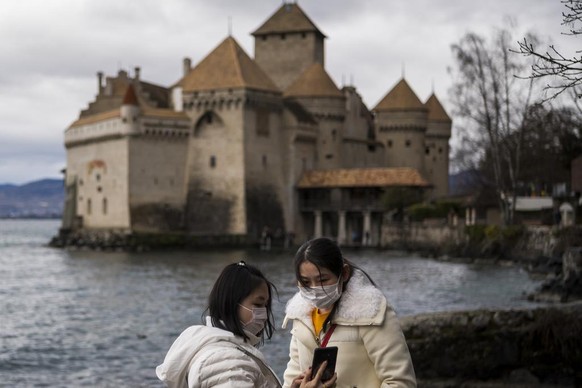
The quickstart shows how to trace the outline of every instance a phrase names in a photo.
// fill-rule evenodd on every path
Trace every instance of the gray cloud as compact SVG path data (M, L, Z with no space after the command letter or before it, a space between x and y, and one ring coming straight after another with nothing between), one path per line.
M97 89L96 72L101 71L113 76L121 68L132 70L134 66L142 67L142 79L167 86L180 79L182 58L189 56L196 64L227 36L230 15L233 35L249 55L253 56L253 41L250 33L261 25L280 6L281 1L259 1L222 0L206 1L178 0L159 1L155 0L58 0L22 0L0 2L0 173L0 182L23 183L43 176L57 176L65 163L62 141L64 130L93 99ZM447 90L451 81L446 69L451 63L450 46L469 30L486 34L494 25L501 25L504 15L516 16L524 32L530 29L553 37L557 45L573 51L577 41L560 35L562 5L559 1L531 0L448 1L420 0L401 1L361 0L305 1L299 3L313 21L328 37L326 45L326 69L339 86L352 80L367 104L372 108L400 78L404 69L406 78L421 100L427 99L433 87L447 108Z

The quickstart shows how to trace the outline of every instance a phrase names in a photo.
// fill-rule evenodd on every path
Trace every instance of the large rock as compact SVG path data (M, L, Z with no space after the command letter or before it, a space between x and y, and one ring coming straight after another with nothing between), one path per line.
M530 295L530 299L541 301L556 301L565 302L582 299L582 248L577 247L567 249L562 258L562 271L557 276L551 277L541 285L540 289Z
M562 386L579 386L582 382L582 301L557 307L515 310L481 310L419 315L400 319L421 386L479 386L479 382L500 382L511 385L520 384L527 386L542 384L556 384Z

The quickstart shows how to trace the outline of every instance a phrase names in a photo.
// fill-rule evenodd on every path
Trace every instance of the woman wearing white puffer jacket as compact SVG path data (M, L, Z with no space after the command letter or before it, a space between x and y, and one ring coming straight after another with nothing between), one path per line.
M364 388L387 387L416 387L416 379L408 347L396 316L383 294L374 284L367 274L343 258L340 248L331 239L319 238L307 242L299 248L294 260L296 277L300 291L287 303L284 328L289 320L293 321L290 357L284 376L284 387L298 387L303 376L301 372L312 362L314 349L327 342L327 346L338 346L336 370L337 377L334 387ZM323 386L333 386L325 382Z

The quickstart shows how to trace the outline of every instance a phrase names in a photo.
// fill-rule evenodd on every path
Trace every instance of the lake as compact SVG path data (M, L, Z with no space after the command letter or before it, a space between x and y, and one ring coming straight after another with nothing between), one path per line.
M0 386L49 387L91 386L108 387L162 387L155 375L155 369L178 334L189 325L200 324L208 293L224 265L243 259L258 266L278 288L280 299L273 301L278 327L283 321L284 304L297 290L293 277L292 261L293 251L264 252L259 250L231 249L140 253L73 251L50 248L45 244L57 233L60 223L56 220L0 220ZM540 284L520 268L440 262L405 253L371 249L353 250L345 249L345 256L367 271L386 295L400 317L421 313L482 308L510 308L536 305L524 299L524 294L532 291ZM287 331L281 329L261 349L281 378L287 361L289 337Z

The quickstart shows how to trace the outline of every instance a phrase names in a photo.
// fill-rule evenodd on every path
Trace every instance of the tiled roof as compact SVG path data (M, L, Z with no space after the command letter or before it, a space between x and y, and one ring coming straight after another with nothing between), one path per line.
M184 92L237 88L245 88L279 92L279 90L272 81L254 61L249 57L235 40L233 37L228 37L208 55L203 60L178 82L178 86L182 86Z
M122 102L122 105L130 105L139 106L138 100L133 85L129 84Z
M376 106L373 110L375 111L406 110L415 110L419 109L421 110L426 109L424 105L413 91L406 81L403 79L396 84Z
M251 34L257 36L278 33L303 32L315 32L323 36L325 36L309 18L297 4L289 4L284 4L262 25Z
M357 168L353 169L321 170L305 171L298 183L298 188L321 188L344 187L378 187L403 186L428 187L430 185L420 174L416 169L410 168Z
M446 112L438 99L434 93L429 97L425 105L428 109L428 121L439 121L450 122L452 121Z
M171 109L161 109L157 108L143 107L142 112L144 117L150 117L169 118L189 120L189 118L186 113L182 112L178 112Z
M121 116L121 112L119 108L112 110L91 115L80 118L71 124L68 128L78 127L80 126L92 124Z
M343 97L343 93L339 90L331 78L320 63L315 63L310 66L285 90L284 95L286 97Z

